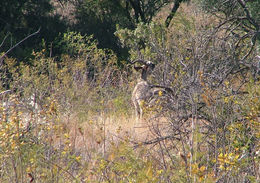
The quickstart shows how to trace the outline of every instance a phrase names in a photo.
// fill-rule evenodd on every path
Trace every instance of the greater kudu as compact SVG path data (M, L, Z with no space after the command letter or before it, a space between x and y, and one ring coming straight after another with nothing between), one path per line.
M167 92L172 91L170 88L158 85L154 85L149 83L147 80L147 75L154 69L155 65L155 64L150 61L146 61L141 59L138 59L130 63L133 64L139 63L142 65L140 66L134 66L135 71L141 71L141 75L138 79L138 81L133 91L132 96L132 101L134 105L137 119L141 119L142 118L143 112L142 107L142 103L150 104L151 100L152 102L154 97L164 93Z

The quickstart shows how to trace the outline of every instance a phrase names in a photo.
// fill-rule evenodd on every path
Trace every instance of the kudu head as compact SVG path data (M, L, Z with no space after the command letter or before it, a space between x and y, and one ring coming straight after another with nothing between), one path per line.
M141 71L141 79L146 81L147 79L147 75L154 69L155 65L155 64L150 61L146 61L141 59L138 59L132 62L131 63L131 64L135 64L138 63L142 65L140 66L138 66L134 65L134 69L137 71Z

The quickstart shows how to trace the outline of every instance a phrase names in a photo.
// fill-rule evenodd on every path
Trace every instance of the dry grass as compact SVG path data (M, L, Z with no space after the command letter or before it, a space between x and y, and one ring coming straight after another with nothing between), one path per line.
M65 118L62 123L63 133L67 133L69 135L70 145L75 151L86 155L86 159L88 155L89 157L88 152L91 150L99 153L106 154L106 152L112 144L116 144L123 140L129 140L135 143L147 140L152 137L150 130L151 126L147 122L145 119L137 121L134 115L128 116L120 115L122 116L112 116L105 114L101 114L100 116L96 116L87 121L80 122L80 120L75 116L69 118ZM59 136L54 138L54 143L56 147L58 147L63 137Z

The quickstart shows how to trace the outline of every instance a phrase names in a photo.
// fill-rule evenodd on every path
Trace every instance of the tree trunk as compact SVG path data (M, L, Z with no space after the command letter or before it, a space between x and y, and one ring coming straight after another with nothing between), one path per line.
M165 22L166 27L168 28L172 19L177 11L180 5L183 0L175 0L175 2L172 9L170 14L168 16Z
M146 23L146 21L144 13L142 10L141 5L139 0L129 0L130 3L133 8L134 9L136 22L139 22L139 16L141 19L141 21Z

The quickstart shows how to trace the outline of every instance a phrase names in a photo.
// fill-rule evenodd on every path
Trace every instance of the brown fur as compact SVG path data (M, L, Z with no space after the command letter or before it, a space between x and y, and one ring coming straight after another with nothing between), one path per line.
M140 119L142 117L142 113L143 113L141 105L142 101L146 102L150 100L152 97L154 93L154 92L150 84L148 83L147 78L147 74L154 68L154 64L148 61L148 62L142 60L138 60L132 63L134 63L139 62L143 64L141 67L134 67L137 71L141 70L141 76L138 81L138 82L135 87L132 94L132 101L135 107L136 116Z

